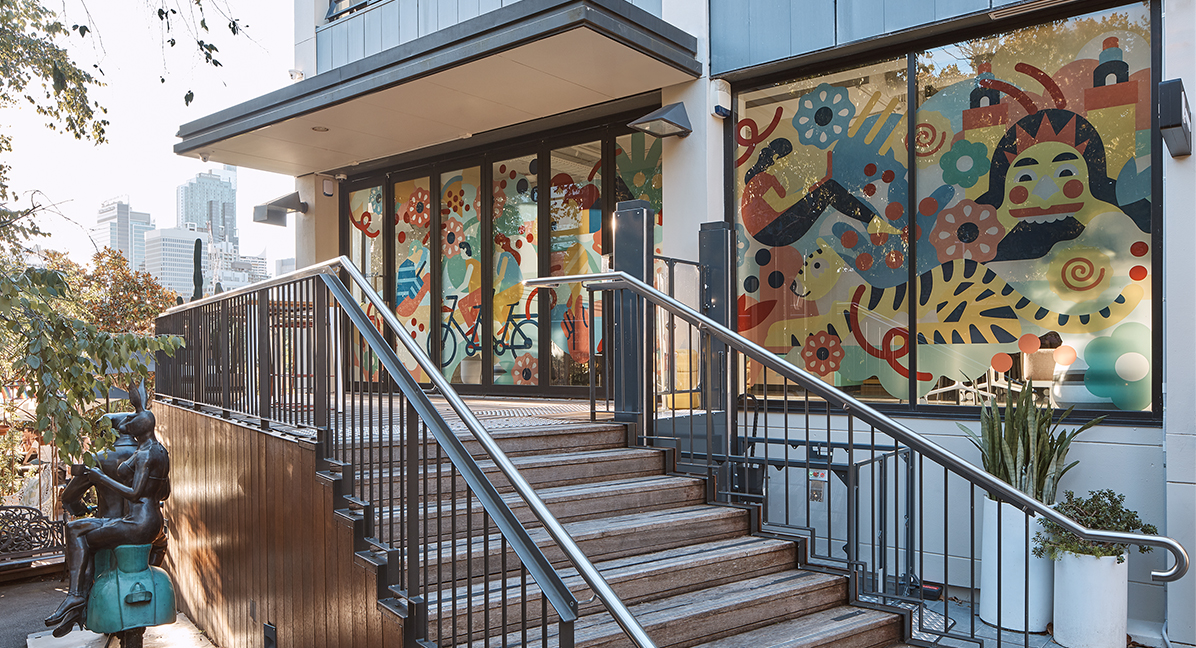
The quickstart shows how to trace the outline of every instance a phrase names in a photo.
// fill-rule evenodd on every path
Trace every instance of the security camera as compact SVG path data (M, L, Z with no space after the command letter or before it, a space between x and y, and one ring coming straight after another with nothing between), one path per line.
M342 173L343 174L337 174L335 175L335 179L339 181L343 181L347 180L347 175Z
M209 161L210 157L210 153L200 153L200 158L203 163L207 163Z
M290 69L289 74L292 81L301 81L305 79L305 75L302 70L294 69Z

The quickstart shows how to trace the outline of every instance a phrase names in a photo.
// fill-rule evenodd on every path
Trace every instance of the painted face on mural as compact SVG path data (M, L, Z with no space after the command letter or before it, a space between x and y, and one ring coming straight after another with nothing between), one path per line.
M839 276L846 266L844 260L824 240L818 239L819 247L814 251L807 255L802 265L789 285L789 290L799 298L809 301L814 301L826 296L839 280Z
M1045 142L1031 146L1016 157L1011 165L1006 186L1009 221L1005 224L1008 229L1019 222L1034 223L1050 223L1081 214L1093 199L1089 190L1087 166L1080 154L1074 147L1062 142Z

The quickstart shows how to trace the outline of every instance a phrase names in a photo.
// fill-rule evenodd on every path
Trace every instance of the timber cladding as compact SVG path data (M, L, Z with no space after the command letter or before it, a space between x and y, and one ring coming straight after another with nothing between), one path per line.
M165 504L171 540L165 566L174 580L179 608L223 648L261 648L265 623L277 628L277 646L297 647L402 646L402 621L377 605L376 571L355 561L353 526L334 513L334 486L316 475L315 443L250 427L158 401L155 405L158 437L170 453L172 494Z

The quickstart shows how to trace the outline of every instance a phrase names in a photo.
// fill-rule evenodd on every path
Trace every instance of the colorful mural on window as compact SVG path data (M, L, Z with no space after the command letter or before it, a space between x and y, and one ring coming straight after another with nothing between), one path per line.
M395 313L418 346L432 356L429 344L431 322L431 288L432 268L430 250L431 217L432 203L430 192L430 179L426 177L393 184L394 212ZM409 353L399 346L401 360L416 379L424 383L428 378Z
M550 204L550 275L555 276L586 274L600 271L603 251L602 230L603 215L601 188L601 141L552 150L550 162L552 174ZM551 382L555 385L587 385L591 335L596 336L596 349L601 353L601 319L595 316L595 330L590 331L588 294L578 283L559 286L550 294L552 357Z
M644 200L649 202L656 213L656 223L654 231L654 249L657 254L661 254L661 246L663 239L663 210L662 139L648 136L643 133L637 132L616 138L615 160L616 164L615 203L627 200Z
M384 249L382 238L384 211L382 186L378 186L351 192L349 196L349 258L381 295L385 273L383 265ZM355 366L364 372L363 378L368 379L378 372L377 358L371 355L365 360L358 356L360 350L357 345L352 345ZM373 323L382 331L383 325L382 318L366 300L356 285L351 285L352 293Z
M539 352L538 301L535 289L526 289L522 280L537 277L539 257L538 220L538 161L535 154L494 164L492 169L493 223L493 285L492 289L494 384L539 385Z
M480 238L480 214L481 208L480 167L471 168L442 174L440 203L442 284L441 365L445 376L458 383L479 384L482 373L481 303L482 295L482 276Z
M918 71L912 142L914 169L908 169L907 58L739 94L736 168L739 252L739 330L835 385L856 385L865 394L905 401L910 395L910 372L914 372L917 398L926 402L960 402L964 384L1030 377L1059 405L1142 410L1152 405L1150 9L1140 4L1059 21L911 55Z

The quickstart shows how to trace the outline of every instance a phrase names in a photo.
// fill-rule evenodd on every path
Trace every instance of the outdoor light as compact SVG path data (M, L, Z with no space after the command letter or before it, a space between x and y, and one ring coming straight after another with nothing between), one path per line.
M1159 113L1160 132L1171 156L1178 157L1190 155L1192 150L1191 135L1191 118L1188 103L1181 78L1159 82L1158 93L1160 106Z
M679 102L667 105L627 125L632 128L657 137L679 136L684 137L691 133L692 129L683 103Z

